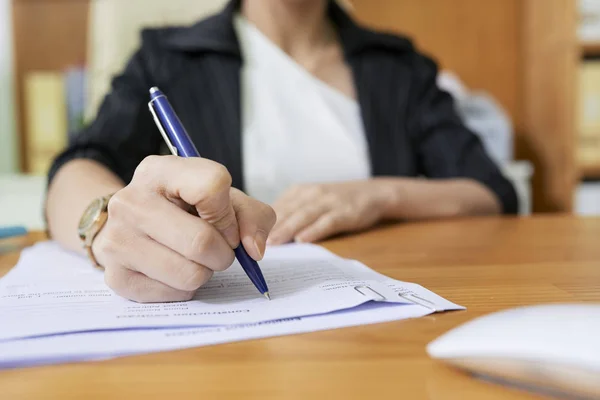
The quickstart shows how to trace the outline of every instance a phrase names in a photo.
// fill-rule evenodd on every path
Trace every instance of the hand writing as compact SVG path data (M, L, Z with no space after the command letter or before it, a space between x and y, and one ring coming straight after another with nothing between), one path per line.
M209 280L214 271L221 271L229 267L235 258L233 250L241 241L251 257L258 261L263 256L266 238L276 218L272 208L231 187L231 176L225 167L209 160L198 158L182 158L171 156L153 156L147 158L139 165L130 184L115 194L109 202L107 223L97 236L92 247L98 261L105 269L105 282L119 295L138 302L179 301L189 300L198 288Z

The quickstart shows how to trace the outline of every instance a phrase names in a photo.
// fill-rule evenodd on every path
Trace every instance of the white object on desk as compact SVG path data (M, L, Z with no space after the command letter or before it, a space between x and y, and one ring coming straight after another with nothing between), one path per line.
M585 397L600 398L600 305L588 305L547 305L518 308L492 314L476 319L454 329L430 343L427 349L430 356L444 361L452 365L485 377L549 391Z

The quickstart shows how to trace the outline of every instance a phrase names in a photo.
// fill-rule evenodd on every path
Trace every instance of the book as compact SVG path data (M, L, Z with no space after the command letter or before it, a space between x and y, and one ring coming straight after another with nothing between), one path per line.
M67 144L67 112L66 107L64 77L62 72L46 71L31 71L24 78L24 92L26 127L27 131L26 142L26 150L28 154L26 167L28 172L35 175L42 175L46 174L54 158Z
M87 72L84 66L73 66L64 70L52 71L31 71L24 77L24 92L26 127L27 131L26 140L27 163L26 171L35 175L45 175L54 159L66 146L69 139L74 137L84 128L84 116L86 101Z
M600 165L600 60L586 60L581 64L579 74L579 88L577 109L578 121L577 158L579 165L583 166L596 165Z
M67 126L69 138L75 137L85 125L86 90L87 88L87 75L85 67L81 66L73 66L66 69L64 73L66 110L67 112Z

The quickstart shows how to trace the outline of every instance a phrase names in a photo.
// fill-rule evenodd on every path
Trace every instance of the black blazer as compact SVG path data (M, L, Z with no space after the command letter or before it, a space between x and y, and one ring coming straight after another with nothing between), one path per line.
M137 165L146 156L161 153L162 138L155 126L147 105L150 87L157 86L166 94L202 155L225 165L232 175L233 186L243 190L241 139L240 72L243 61L232 21L241 0L234 0L220 13L189 27L178 27L143 30L140 47L130 60L122 74L113 80L112 89L101 104L96 119L72 139L66 150L57 157L49 172L49 183L63 163L76 158L93 159L107 166L126 182L130 181ZM518 209L517 197L513 187L487 155L478 137L467 129L457 115L450 95L438 89L436 84L437 66L432 60L417 52L407 38L372 31L357 25L333 0L329 2L328 14L338 30L346 60L352 71L368 143L373 175L380 176L428 177L437 179L454 178L470 178L480 182L492 190L500 200L505 213L516 213Z

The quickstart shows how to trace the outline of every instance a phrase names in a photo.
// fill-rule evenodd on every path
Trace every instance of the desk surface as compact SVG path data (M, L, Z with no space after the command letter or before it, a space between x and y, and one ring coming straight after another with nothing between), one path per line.
M447 400L454 399L535 399L534 395L481 382L428 358L425 352L426 344L451 328L480 315L515 306L554 302L600 302L600 218L581 219L565 216L545 216L526 219L501 219L493 218L397 225L323 243L327 248L343 256L356 259L393 278L418 283L455 302L465 306L469 310L433 315L418 319L251 341L117 359L109 361L0 371L0 397L8 399L130 399L138 397L180 399L213 398L225 399L241 397L245 399L290 398L358 398L379 399L390 398ZM43 236L32 236L0 244L0 276L17 262L18 253L9 249L30 244Z

